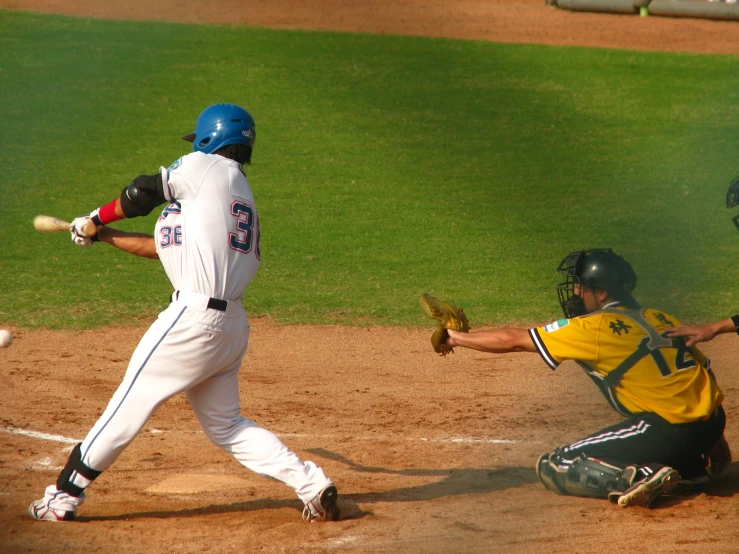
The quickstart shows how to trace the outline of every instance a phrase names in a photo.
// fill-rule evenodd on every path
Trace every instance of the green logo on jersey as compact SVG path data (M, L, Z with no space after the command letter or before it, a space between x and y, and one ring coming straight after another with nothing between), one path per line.
M544 326L544 330L549 333L555 331L568 325L570 321L567 319L561 319L554 322Z

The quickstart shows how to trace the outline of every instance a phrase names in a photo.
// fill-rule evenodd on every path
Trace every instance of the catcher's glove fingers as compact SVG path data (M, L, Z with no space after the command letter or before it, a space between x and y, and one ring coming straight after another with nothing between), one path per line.
M437 299L427 294L423 294L420 300L420 304L422 308L428 316L436 321L445 329L452 329L464 332L468 332L470 328L468 320L462 308L458 307Z
M423 294L420 300L420 304L425 313L439 324L439 328L432 334L431 341L434 351L444 356L453 351L453 348L446 343L449 337L448 330L451 329L463 332L468 332L470 328L468 320L462 308L457 307L446 302L437 299L427 294Z

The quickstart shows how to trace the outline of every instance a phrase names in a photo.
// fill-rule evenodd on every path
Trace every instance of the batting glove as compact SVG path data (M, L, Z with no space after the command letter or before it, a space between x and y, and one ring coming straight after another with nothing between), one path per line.
M70 224L71 239L77 246L86 247L90 246L95 242L99 241L97 234L90 236L85 233L84 227L97 215L98 211L97 209L87 215L81 216L74 219Z
M81 247L87 247L93 245L93 240L89 237L79 235L74 228L71 232L71 240L77 245Z

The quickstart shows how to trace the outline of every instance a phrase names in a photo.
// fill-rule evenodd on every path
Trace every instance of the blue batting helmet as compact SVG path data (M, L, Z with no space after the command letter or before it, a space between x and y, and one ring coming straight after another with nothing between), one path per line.
M181 138L193 143L193 151L198 151L210 154L225 146L232 144L243 144L252 147L255 141L255 124L251 115L245 109L233 104L214 104L202 111L196 122L195 131Z

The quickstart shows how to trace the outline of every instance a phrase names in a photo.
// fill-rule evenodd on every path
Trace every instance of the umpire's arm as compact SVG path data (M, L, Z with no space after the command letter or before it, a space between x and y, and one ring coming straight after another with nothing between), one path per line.
M446 343L450 346L459 346L485 352L497 353L516 352L536 352L537 350L534 343L529 334L528 329L508 328L498 330L469 332L467 333L449 330L449 338Z

